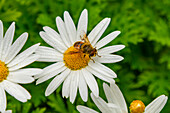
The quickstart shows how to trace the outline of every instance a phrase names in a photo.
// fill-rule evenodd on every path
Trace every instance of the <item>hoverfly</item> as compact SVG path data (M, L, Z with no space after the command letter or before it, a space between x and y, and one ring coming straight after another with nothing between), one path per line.
M90 59L94 62L96 62L90 57L93 57L97 55L97 56L102 57L98 55L97 50L96 48L93 48L85 32L83 36L84 37L80 36L80 37L82 41L78 41L73 44L73 47L77 49L78 50L80 50L78 52L70 51L70 54L79 53L81 52L84 53L84 58L87 54L88 55Z

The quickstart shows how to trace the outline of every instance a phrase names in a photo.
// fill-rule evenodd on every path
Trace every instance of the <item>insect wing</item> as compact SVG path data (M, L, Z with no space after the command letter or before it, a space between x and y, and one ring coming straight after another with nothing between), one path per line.
M68 53L64 53L65 55L68 54L66 55L74 54L81 53L81 51L69 51Z

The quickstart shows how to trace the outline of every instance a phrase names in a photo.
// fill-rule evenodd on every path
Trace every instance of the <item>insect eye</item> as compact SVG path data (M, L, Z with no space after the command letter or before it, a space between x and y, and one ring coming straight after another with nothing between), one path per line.
M94 53L91 53L90 56L94 56Z

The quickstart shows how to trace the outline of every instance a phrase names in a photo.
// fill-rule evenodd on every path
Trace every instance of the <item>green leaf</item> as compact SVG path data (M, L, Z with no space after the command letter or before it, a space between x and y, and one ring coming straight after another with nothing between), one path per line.
M46 109L47 108L37 108L37 109L31 112L32 113L45 113Z
M8 11L7 9L7 11L3 13L1 11L0 19L7 22L15 21L19 20L17 19L23 14L21 12L14 9L14 10L9 9Z

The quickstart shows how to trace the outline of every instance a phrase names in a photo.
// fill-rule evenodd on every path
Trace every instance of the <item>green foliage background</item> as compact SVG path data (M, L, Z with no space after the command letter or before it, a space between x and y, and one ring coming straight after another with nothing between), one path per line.
M80 13L84 8L88 9L89 16L88 31L89 33L95 25L101 20L106 17L111 17L111 22L107 30L103 35L104 36L115 30L120 30L121 34L108 45L121 44L126 45L126 48L116 54L122 55L125 59L118 63L107 65L117 73L118 77L116 80L118 85L123 93L128 104L135 99L141 99L146 105L152 101L153 99L162 94L169 96L170 92L170 20L170 0L0 0L0 20L3 21L5 29L7 29L13 20L16 22L15 40L22 32L29 32L29 38L23 50L32 45L39 42L45 46L49 46L40 38L39 33L45 25L57 30L55 22L56 15L63 17L63 13L65 10L69 11L72 16L75 23L77 23ZM97 110L97 109L90 97L90 95L87 103L83 102L78 94L76 101L73 105L69 102L69 99L63 99L61 96L61 85L56 92L47 97L46 98L44 93L47 86L51 80L36 86L34 81L34 83L26 85L22 85L32 94L32 99L25 103L22 103L18 101L11 96L7 94L8 102L7 109L12 109L14 113L77 113L76 106L82 104ZM28 67L36 67L43 68L49 65L49 63L40 63L36 62ZM102 87L103 81L97 80L100 90L100 96L106 100ZM170 102L169 99L161 113L170 113Z

